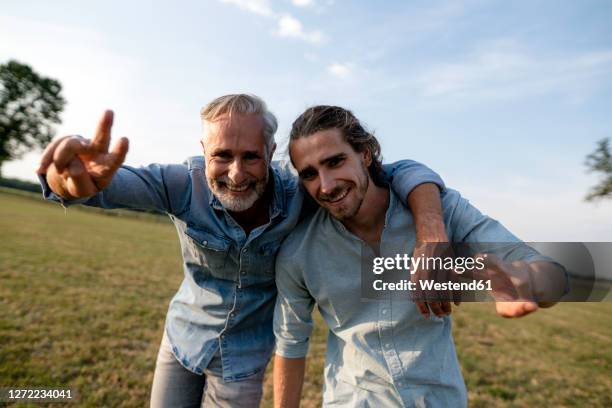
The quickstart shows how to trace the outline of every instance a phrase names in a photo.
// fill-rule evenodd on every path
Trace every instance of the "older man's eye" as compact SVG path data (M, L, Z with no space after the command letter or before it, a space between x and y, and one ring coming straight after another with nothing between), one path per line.
M257 160L261 158L258 154L254 153L247 153L244 155L244 159L247 160Z
M227 152L220 152L213 155L214 158L222 160L229 160L233 157Z

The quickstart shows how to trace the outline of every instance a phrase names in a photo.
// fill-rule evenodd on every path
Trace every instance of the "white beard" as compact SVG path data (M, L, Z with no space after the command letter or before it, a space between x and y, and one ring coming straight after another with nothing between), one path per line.
M207 177L207 181L210 189L217 198L226 209L233 212L240 212L245 211L252 207L258 199L264 195L269 177L268 171L266 171L266 175L264 179L254 179L248 180L240 186L234 186L226 175L220 177L216 179ZM244 186L244 184L254 184L254 189L253 186L246 187L252 190L247 197L239 198L235 197L228 191L229 187L235 188Z

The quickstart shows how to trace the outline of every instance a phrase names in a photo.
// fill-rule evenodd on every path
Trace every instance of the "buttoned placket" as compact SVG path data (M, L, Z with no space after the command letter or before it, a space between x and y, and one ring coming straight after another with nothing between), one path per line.
M391 296L378 300L378 330L380 342L382 349L382 353L394 383L399 386L401 386L402 370L401 362L395 346L392 327L393 327L393 313Z
M284 198L275 187L274 198L269 209L269 222L256 228L247 236L243 229L231 216L214 195L211 195L209 204L217 210L223 212L225 218L227 222L236 233L236 237L235 241L238 245L238 256L239 266L237 274L237 282L234 286L232 305L228 312L224 327L220 333L221 358L224 372L231 370L231 356L223 352L227 345L227 332L233 325L235 317L239 313L243 295L242 289L248 282L249 277L248 273L250 266L250 257L255 255L257 251L253 247L253 242L264 233L267 228L271 225L278 216L287 216L279 200Z
M253 246L253 241L261 235L272 223L274 218L280 215L281 211L275 208L274 210L270 210L270 218L269 222L256 228L247 236L244 231L225 209L222 209L228 222L234 227L239 237L237 241L245 243L239 250L239 266L237 283L234 287L233 302L226 319L225 325L220 335L221 343L221 356L223 368L229 368L231 364L230 359L232 357L222 351L227 346L226 331L232 327L235 316L239 313L239 305L242 299L242 290L243 284L247 283L248 277L247 272L249 268L249 260L250 252L249 248Z
M405 385L401 361L394 342L393 333L393 293L389 293L384 299L380 299L378 310L378 320L380 341L382 346L382 353L392 378L393 384L398 390ZM387 226L389 225L390 221L389 217L394 208L390 201L390 206L385 216L385 222L380 240L380 252L381 256L392 256L395 254L387 254L385 248Z

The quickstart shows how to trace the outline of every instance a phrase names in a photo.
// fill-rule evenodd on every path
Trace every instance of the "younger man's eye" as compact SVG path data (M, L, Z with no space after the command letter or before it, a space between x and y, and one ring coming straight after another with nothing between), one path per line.
M343 162L344 158L340 157L335 157L337 158L330 159L328 163L330 167L335 167L339 165Z
M312 180L315 176L315 172L309 171L305 171L301 173L299 175L302 180Z

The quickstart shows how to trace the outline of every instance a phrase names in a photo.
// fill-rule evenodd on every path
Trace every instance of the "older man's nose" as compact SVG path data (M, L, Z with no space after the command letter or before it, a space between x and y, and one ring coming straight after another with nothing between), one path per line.
M228 177L233 184L242 184L249 178L244 168L244 166L241 160L235 160L230 166Z

